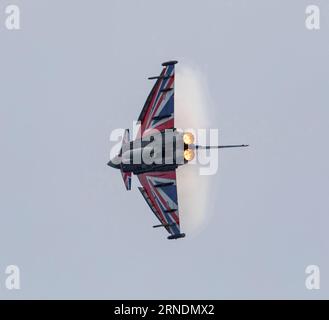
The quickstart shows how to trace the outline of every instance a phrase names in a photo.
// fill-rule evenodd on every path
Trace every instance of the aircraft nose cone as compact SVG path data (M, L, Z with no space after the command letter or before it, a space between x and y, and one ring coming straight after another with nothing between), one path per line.
M120 169L120 162L118 158L119 157L115 157L106 164L111 167L116 169Z

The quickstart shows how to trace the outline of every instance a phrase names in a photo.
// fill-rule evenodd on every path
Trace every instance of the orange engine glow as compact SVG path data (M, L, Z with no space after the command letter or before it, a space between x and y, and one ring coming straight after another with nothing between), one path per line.
M185 134L184 132L183 139L184 143L187 144L193 144L194 142L194 137L192 133L188 132L186 132Z
M184 158L186 161L190 161L193 160L195 155L193 150L192 149L188 149L184 151Z

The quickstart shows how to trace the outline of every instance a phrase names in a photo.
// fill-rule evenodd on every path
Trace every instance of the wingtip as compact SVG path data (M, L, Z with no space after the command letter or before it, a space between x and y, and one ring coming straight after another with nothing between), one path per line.
M185 238L186 234L184 233L181 233L177 234L171 235L166 238L169 240L176 240L181 238Z
M172 61L169 61L162 63L163 68L164 67L177 64L179 62L175 60L170 60Z

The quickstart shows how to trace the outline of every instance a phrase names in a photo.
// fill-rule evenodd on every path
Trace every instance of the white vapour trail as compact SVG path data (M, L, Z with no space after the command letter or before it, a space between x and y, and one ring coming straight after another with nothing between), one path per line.
M175 126L180 129L193 129L208 128L209 124L209 109L211 101L207 86L207 82L205 76L197 67L187 66L177 68L175 83ZM207 207L207 198L209 194L210 182L209 176L201 176L199 173L199 168L197 164L181 166L177 171L178 196L179 200L181 224L183 231L187 233L189 237L198 234L203 228L209 217L209 210Z

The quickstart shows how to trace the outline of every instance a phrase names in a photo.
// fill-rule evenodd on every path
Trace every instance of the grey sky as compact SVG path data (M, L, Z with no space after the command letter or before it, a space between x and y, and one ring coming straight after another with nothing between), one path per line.
M1 155L0 178L0 211L1 221L0 244L0 298L304 298L329 298L329 261L328 208L329 161L328 142L329 2L324 0L178 1L126 1L2 0L0 4L0 141ZM212 188L209 194L210 222L199 235L179 241L167 241L165 231L151 229L154 218L137 189L135 176L132 192L126 193L119 172L105 166L110 152L110 131L118 127L129 127L137 117L151 87L146 77L160 73L160 62L177 57L181 65L192 61L206 76L214 106L209 111L210 127L220 129L221 141L227 143L250 143L250 150L220 152L220 171L211 178ZM18 4L21 9L21 31L7 31L4 26L4 8L6 4ZM308 31L305 27L305 9L307 4L318 4L321 10L321 31ZM16 263L21 269L21 291L5 290L5 266ZM319 265L321 270L321 290L311 292L305 288L305 267L311 264Z

